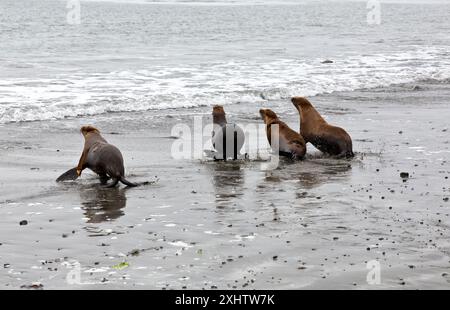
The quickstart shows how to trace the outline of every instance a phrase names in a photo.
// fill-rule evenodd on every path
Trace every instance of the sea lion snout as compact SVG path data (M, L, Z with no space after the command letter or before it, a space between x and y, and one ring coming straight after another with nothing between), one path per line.
M84 135L82 136L86 136L88 133L92 132L99 133L101 132L96 128L93 126L88 125L86 126L81 127L80 132Z
M303 106L310 105L310 103L305 97L301 97L299 96L297 97L293 97L292 96L291 101L296 108L298 109Z
M277 120L278 119L278 115L277 117L276 113L269 109L260 109L260 114L263 120L267 123L267 121L273 120Z
M292 96L291 101L296 107L297 105L297 100L298 102L300 97L293 97Z
M267 124L267 118L269 117L267 112L270 110L267 109L260 109L259 112L261 117L265 124L266 122Z

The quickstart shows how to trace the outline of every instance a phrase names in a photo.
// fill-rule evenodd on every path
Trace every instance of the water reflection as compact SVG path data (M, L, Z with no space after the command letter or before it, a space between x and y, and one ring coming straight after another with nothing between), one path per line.
M231 203L235 202L244 194L243 187L245 182L243 170L242 163L238 162L216 162L210 166L210 170L212 175L212 179L216 198L215 201L218 208L223 208L231 205Z
M260 185L264 188L268 186L272 188L277 183L281 183L285 181L298 181L299 188L303 190L309 190L327 183L339 181L340 182L350 179L352 166L351 165L351 161L346 160L326 159L321 158L319 159L312 159L294 163L291 161L280 161L280 165L278 169L265 172L265 176Z
M99 186L88 189L81 190L80 194L82 202L82 209L86 218L88 218L87 223L99 223L107 221L112 221L117 219L124 215L124 210L127 200L125 192L126 192L127 188L104 188Z

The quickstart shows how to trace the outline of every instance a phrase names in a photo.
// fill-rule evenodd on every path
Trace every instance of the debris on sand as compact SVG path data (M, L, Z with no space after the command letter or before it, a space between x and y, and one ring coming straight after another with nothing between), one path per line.
M42 290L44 286L39 282L35 282L30 285L23 285L19 288L26 289L35 289Z
M404 179L408 179L409 177L409 173L407 172L401 172L400 175L401 178Z
M124 269L128 267L129 267L129 263L125 262L122 262L116 265L112 266L113 269L120 270Z
M139 249L135 249L131 251L130 251L128 255L134 256L138 256L139 255L141 251Z

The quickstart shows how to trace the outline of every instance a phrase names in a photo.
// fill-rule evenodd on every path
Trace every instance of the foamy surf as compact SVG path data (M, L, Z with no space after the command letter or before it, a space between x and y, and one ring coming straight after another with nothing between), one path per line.
M361 89L368 89L424 80L445 80L450 78L450 57L446 48L432 47L419 47L410 51L397 53L350 56L333 59L333 63L324 64L321 59L304 60L294 59L282 59L265 63L239 61L208 63L175 67L150 67L135 71L115 71L108 73L93 73L62 74L54 78L40 79L13 78L0 80L0 123L59 119L115 112L132 112L172 108L186 108L217 104L228 104L244 102L283 100L295 95L312 96L342 91L351 91Z

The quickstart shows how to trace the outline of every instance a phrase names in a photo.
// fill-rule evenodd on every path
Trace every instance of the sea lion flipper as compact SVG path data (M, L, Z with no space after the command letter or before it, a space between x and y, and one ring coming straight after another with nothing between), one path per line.
M138 185L139 184L133 183L127 180L123 177L121 177L120 182L121 182L126 185L130 187L137 187Z
M340 159L344 158L349 159L353 157L354 157L354 155L353 151L345 150L343 151L335 157L339 159Z
M71 181L76 180L79 176L77 172L77 167L75 167L67 171L60 176L56 179L56 182Z
M116 187L119 182L119 179L117 178L113 178L112 182L111 183L104 186L106 188L112 188Z

